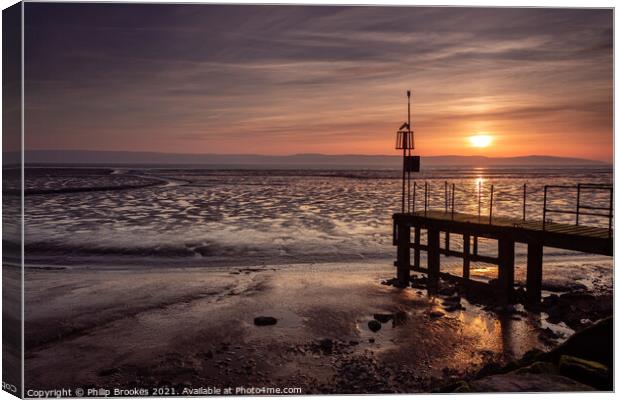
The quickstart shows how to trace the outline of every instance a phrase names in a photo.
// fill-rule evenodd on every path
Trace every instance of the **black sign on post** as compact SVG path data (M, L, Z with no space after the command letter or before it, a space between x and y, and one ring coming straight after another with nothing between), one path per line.
M411 155L407 155L405 159L404 165L406 172L420 172L420 156Z

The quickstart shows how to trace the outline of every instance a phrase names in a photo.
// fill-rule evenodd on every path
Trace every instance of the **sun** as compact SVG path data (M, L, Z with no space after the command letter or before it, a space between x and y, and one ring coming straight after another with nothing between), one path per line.
M471 146L479 148L483 148L487 147L491 144L493 140L492 136L488 135L473 135L475 136L470 136L469 139Z

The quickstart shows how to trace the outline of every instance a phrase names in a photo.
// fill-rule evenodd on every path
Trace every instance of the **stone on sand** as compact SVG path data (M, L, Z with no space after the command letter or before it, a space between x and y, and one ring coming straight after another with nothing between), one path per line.
M277 324L277 319L273 317L269 316L257 316L259 317L255 317L254 322L255 325L260 326L264 326L273 325Z
M372 319L374 320L369 321L368 324L369 329L373 332L376 332L380 330L381 328L381 324L379 321Z

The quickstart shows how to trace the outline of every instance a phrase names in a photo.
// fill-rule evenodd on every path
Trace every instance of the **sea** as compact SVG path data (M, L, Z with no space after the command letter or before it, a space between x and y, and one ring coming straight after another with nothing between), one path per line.
M241 169L78 167L64 168L26 168L24 211L26 267L61 266L72 268L150 268L169 267L176 268L347 262L383 262L391 266L396 250L392 243L392 214L401 211L401 172L396 170ZM555 167L528 167L494 168L448 167L429 169L411 175L411 191L416 193L408 207L417 211L423 210L426 196L428 209L447 210L489 216L507 216L541 220L545 185L565 186L547 189L547 205L552 209L574 211L577 203L577 184L612 185L613 168ZM610 285L613 262L610 258L545 248L545 262L556 266L558 278L568 270L588 274L587 265L603 269L598 274ZM581 188L580 204L603 209L610 206L610 190ZM579 224L609 227L609 218L581 215ZM547 213L547 219L555 222L576 223L574 213ZM480 239L480 254L497 254L497 242ZM442 268L457 269L461 261L450 256L442 260ZM517 268L524 263L525 246L516 245ZM480 276L491 277L492 266L479 264ZM450 246L458 250L462 244L454 235Z

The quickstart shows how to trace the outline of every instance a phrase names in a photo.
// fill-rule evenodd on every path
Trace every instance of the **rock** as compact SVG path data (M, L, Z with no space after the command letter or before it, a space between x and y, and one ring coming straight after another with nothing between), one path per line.
M449 392L456 393L466 393L471 392L471 388L467 382L461 380L456 382L451 389L453 389Z
M445 285L443 283L438 291L438 294L446 296L451 296L455 294L456 290L456 289L454 286L450 285Z
M375 320L379 321L381 323L386 323L390 321L394 316L393 314L374 314L373 316Z
M613 362L613 318L609 317L598 322L574 334L562 344L550 352L539 357L539 359L552 362L557 363L562 355L569 355L580 358L595 361L604 365L610 368Z
M523 357L520 359L525 363L530 363L534 362L541 356L545 354L546 353L542 350L537 348L532 348L524 353Z
M580 283L572 281L565 281L559 280L547 279L542 282L542 290L554 292L565 292L583 290L587 290L586 286Z
M558 374L558 369L553 363L543 362L538 361L533 363L517 369L511 373L520 374L544 374L542 373L551 374Z
M463 310L465 309L460 303L456 303L454 304L450 304L445 307L445 310L448 312L453 312L459 310Z
M437 311L431 311L429 314L430 317L434 319L443 317L445 314L443 312L439 311L435 310Z
M576 357L565 355L561 355L559 363L559 370L561 374L575 380L601 390L612 390L612 384L609 369L604 365L595 361L586 360Z
M433 390L433 392L438 393L469 392L471 389L466 381L462 380L458 380L440 388L437 390Z
M501 371L502 367L499 363L495 362L488 362L476 373L476 377L480 378L488 376L488 375L497 374Z
M380 330L381 328L381 324L379 321L375 320L372 320L368 322L368 327L372 332L376 332Z
M393 325L393 326L397 326L405 324L408 318L408 314L404 311L399 311L394 314Z
M472 392L550 392L581 391L588 391L595 390L591 387L561 375L551 374L522 374L508 373L510 374L492 375L469 383Z
M332 352L334 345L333 340L329 339L324 339L320 341L319 346L324 353L328 353L328 354Z
M375 341L375 339L373 338L369 338L368 341L370 343L374 343Z
M418 278L416 275L416 277L412 277L410 281L411 281L411 287L415 288L422 289L426 288L428 281L426 277L422 277Z
M259 316L254 319L254 324L258 326L264 326L273 325L277 324L277 319L273 317L269 316Z

